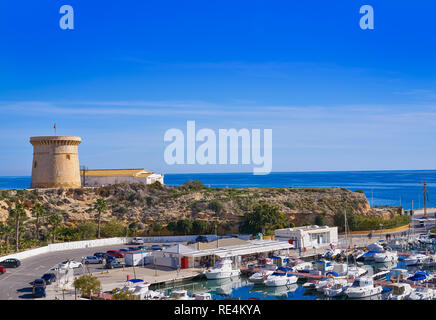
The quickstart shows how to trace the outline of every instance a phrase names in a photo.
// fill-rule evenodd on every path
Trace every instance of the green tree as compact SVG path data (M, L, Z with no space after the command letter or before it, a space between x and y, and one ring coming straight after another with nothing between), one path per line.
M325 224L325 216L323 215L317 215L315 218L315 224L319 226L324 226Z
M206 221L202 220L194 220L192 224L192 229L193 233L198 234L202 234L206 233L208 229L208 225Z
M56 212L52 212L48 217L48 224L51 225L51 229L50 232L52 239L52 243L54 243L56 239L56 235L59 230L59 228L62 224L62 217Z
M75 279L73 283L74 287L81 292L82 296L89 297L91 297L92 293L95 293L101 290L101 284L97 277L86 274L83 275Z
M76 227L77 232L82 240L86 240L94 238L97 232L97 226L95 222L91 221L84 221L79 223Z
M15 251L17 252L19 251L20 235L20 224L25 222L24 221L28 218L25 211L24 206L24 205L20 203L16 203L15 207L14 209L10 209L9 214L9 223L13 223L15 230Z
M98 198L94 206L94 210L97 211L97 217L96 215L97 223L97 238L100 238L101 228L101 222L102 214L108 210L108 207L107 202L102 198Z
M11 225L7 224L1 224L0 227L0 236L3 240L4 238L5 246L5 253L7 254L9 251L9 239L13 236L14 232L14 228Z
M288 220L285 214L281 212L281 208L279 205L271 203L265 201L261 201L261 202L253 206L251 210L245 214L242 222L240 227L240 231L244 233L249 233L254 234L267 231L285 227L288 225Z
M39 203L36 203L31 210L32 214L35 218L35 237L38 241L40 238L40 232L39 234L41 220L47 215L45 208Z
M101 233L103 237L121 237L126 235L126 227L122 222L115 219L111 220L102 224Z
M169 231L173 232L173 236L177 230L177 223L173 221L171 222L169 222L166 227L168 231Z
M188 219L177 220L176 230L177 232L186 234L190 234L192 230L192 220Z
M133 233L133 236L136 237L138 229L138 224L137 222L133 222L129 224L128 228L131 233Z
M160 233L163 228L163 226L158 222L154 222L153 225L152 229L154 232L158 232L158 233L160 237Z
M130 290L116 288L112 290L112 300L138 300L139 297L135 296Z

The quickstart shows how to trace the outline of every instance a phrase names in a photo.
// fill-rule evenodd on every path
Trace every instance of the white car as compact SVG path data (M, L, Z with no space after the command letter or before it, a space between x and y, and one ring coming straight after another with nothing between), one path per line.
M140 244L144 244L144 240L140 237L136 237L132 239L131 243L134 244L138 245Z
M59 264L59 266L60 269L66 269L70 268L71 269L76 268L83 267L83 264L81 262L73 261L65 261Z

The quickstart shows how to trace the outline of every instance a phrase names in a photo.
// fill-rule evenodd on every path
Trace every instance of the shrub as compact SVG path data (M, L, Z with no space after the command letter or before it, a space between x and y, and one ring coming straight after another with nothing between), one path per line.
M261 201L260 203L256 205L248 212L244 216L243 221L240 227L240 231L243 233L248 233L255 234L263 231L263 228L265 231L272 230L282 228L288 225L288 220L285 214L283 214L281 210L279 205L270 203L265 201Z
M202 182L201 182L197 180L190 180L186 182L185 182L182 187L185 189L192 191L198 191L203 189L207 189Z
M176 231L180 233L189 234L191 233L193 224L192 220L188 219L184 219L182 220L178 220L176 226Z
M295 204L294 204L290 202L284 202L284 205L290 209L293 210L296 208Z
M83 296L90 297L91 294L97 292L101 290L101 284L97 277L86 274L75 279L73 284L75 288L81 292Z
M208 229L208 225L206 221L202 220L194 220L194 222L192 224L192 230L194 234L202 234L206 233Z
M317 215L315 218L315 224L319 226L324 226L325 224L325 219L324 215Z
M112 219L111 221L105 222L102 223L101 234L101 236L106 238L113 237L121 237L126 235L126 228L123 223L115 219Z
M217 200L212 200L209 204L209 208L214 211L214 212L218 214L222 212L223 208L223 206L221 202Z

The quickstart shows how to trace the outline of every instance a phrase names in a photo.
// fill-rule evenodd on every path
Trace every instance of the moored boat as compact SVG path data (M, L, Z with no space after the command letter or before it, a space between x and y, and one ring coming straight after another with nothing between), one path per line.
M204 273L208 280L209 279L221 279L239 276L241 271L237 268L233 268L232 263L232 261L228 259L222 259L224 260L219 260L213 267L205 271Z
M362 277L354 280L353 284L349 287L345 289L344 293L351 299L356 298L360 298L369 297L375 295L380 294L383 290L381 286L374 286L373 279L368 277Z

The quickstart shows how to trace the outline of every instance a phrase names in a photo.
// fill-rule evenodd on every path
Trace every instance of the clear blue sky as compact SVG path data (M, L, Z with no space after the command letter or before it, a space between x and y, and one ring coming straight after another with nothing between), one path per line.
M0 7L0 175L31 175L32 148L28 141L30 136L53 134L53 122L57 123L57 135L81 135L80 162L91 168L118 168L141 167L160 172L212 172L251 171L252 166L211 166L189 165L169 166L164 163L164 132L171 127L185 130L187 120L195 120L198 128L246 128L273 129L273 171L412 169L435 169L436 105L436 3L428 0L406 1L399 0L237 1L220 0L150 1L131 0L127 1L57 1L3 0ZM73 5L75 13L75 29L67 31L59 29L59 8L65 4ZM360 5L371 4L375 12L375 30L359 29Z

